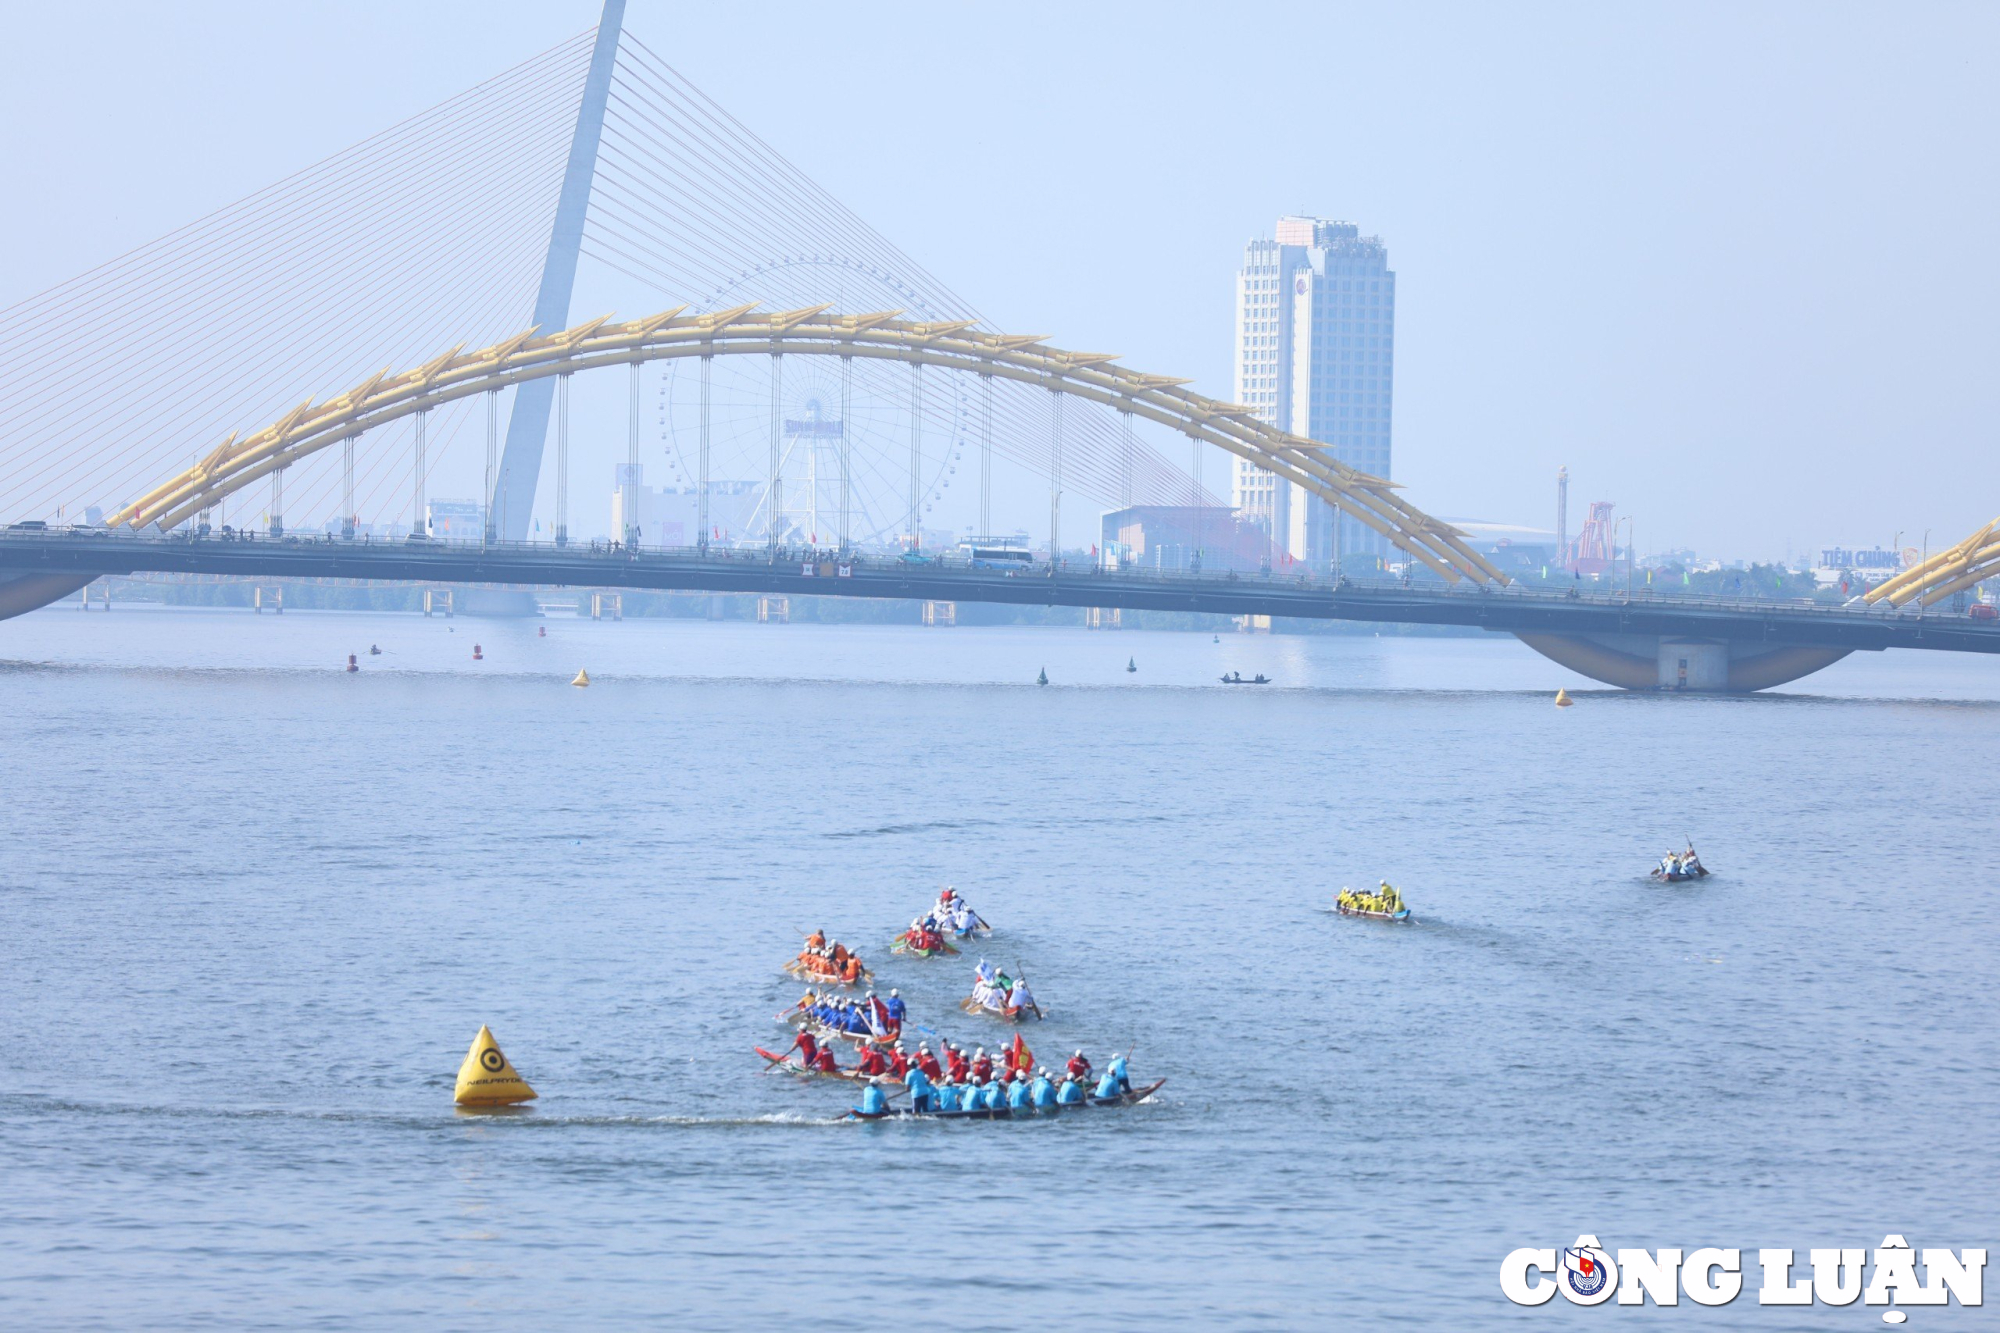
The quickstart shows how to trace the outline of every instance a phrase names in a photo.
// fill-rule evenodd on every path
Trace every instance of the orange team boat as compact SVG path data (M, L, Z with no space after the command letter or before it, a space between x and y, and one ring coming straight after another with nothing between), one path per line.
M827 957L809 952L802 954L784 965L784 971L796 978L818 984L848 987L866 983L871 985L875 976L855 954L847 954L844 966L836 967Z

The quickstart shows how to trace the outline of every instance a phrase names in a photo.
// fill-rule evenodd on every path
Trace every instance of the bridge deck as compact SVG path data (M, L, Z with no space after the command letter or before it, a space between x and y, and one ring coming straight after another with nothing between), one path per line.
M1876 650L1893 647L2000 654L2000 624L1957 614L1654 593L1598 590L1561 594L1515 588L1497 590L1414 582L1214 573L1170 573L1073 567L1052 574L1042 563L1032 573L975 568L950 557L916 564L896 557L863 556L846 563L847 576L822 574L799 555L777 560L769 551L626 550L585 545L342 540L319 537L231 539L52 530L0 532L0 574L127 574L146 572L700 592L838 596L1211 613L1474 627L1499 632L1656 635L1710 640Z

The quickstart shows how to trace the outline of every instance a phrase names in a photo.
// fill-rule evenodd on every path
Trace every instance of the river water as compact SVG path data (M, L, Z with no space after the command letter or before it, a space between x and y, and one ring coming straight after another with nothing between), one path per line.
M2000 807L2000 669L1947 654L1864 655L1760 698L1647 697L1583 688L1573 709L1550 706L1556 685L1586 685L1511 641L676 622L502 621L124 607L108 615L49 609L0 627L0 1322L9 1327L884 1327L1608 1326L1631 1312L1506 1305L1497 1265L1516 1246L1761 1246L1992 1245L1999 1237L1992 811ZM893 959L887 938L950 881L998 928L986 956L1026 970L1050 1016L1025 1034L1040 1058L1131 1049L1135 1077L1169 1079L1154 1105L1032 1124L834 1124L851 1090L758 1072L794 986L777 969L815 926L858 944L923 1024L965 1042L1000 1040L1000 1026L955 1012L973 962ZM481 1022L543 1096L523 1115L455 1115L452 1078ZM1758 1309L1754 1268L1735 1307L1646 1313L1712 1328L1879 1327L1879 1309ZM1386 877L1402 886L1421 923L1398 929L1329 915L1333 892ZM1690 835L1718 876L1662 888L1643 872ZM1909 1327L1974 1327L1987 1312L1917 1310ZM1262 689L1213 685L1230 668L1275 677Z

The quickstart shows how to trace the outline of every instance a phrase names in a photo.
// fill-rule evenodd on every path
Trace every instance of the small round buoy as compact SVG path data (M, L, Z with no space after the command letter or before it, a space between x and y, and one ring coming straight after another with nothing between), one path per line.
M546 627L541 625L538 629L538 637L546 637Z
M356 654L349 654L347 660L346 671L350 673L358 672L358 659Z
M481 644L475 643L472 654L472 659L475 661L483 660L483 654Z

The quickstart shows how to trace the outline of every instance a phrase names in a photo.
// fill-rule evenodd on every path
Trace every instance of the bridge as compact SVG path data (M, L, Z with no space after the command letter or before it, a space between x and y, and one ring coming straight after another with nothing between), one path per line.
M126 260L0 315L0 503L17 501L22 520L0 535L0 619L52 603L102 576L140 571L925 599L1471 626L1506 633L1586 676L1631 689L1755 690L1796 678L1858 650L2000 651L2000 627L1937 607L2000 569L1994 524L1845 606L1517 588L1455 528L1414 506L1395 483L1348 466L1338 449L1105 353L1064 350L1040 335L1001 333L738 127L622 30L622 0L610 0L599 28L465 96L391 141L307 175L290 214L261 196ZM422 176L453 169L480 117L499 121L484 138L566 147L551 213L522 220L509 244L541 244L531 316L506 332L424 348L419 328L490 329L509 306L462 294L488 278L476 256L434 293L449 318L422 307L341 349L321 349L283 308L302 291L392 281L412 244L443 254L500 243L487 235L348 237L357 273L335 274L313 229L384 161ZM1064 495L1117 504L1183 502L1193 514L1229 512L1201 486L1202 457L1216 453L1267 473L1364 528L1379 551L1401 554L1403 579L1345 576L1341 567L1273 576L1212 568L1143 572L1063 552ZM1048 555L1030 570L991 571L926 547L926 515L943 502L967 448L979 459L978 531L991 532L994 456L1048 488ZM620 531L604 542L569 541L573 379L624 367L628 388ZM645 376L660 383L662 426L673 384L686 390L684 442L663 431L664 457L699 503L691 543L646 545L637 515ZM439 540L425 500L440 461L474 406L483 404L485 452L477 539ZM581 256L687 298L640 318L567 321ZM218 312L254 309L231 265L252 262L280 310L267 347L189 315L190 293L214 289ZM45 333L151 308L176 321L167 336L106 346ZM713 512L716 455L735 445L734 473L757 473L727 540ZM284 524L286 476L315 482L326 530L307 537ZM717 239L780 207L789 226L767 257ZM222 520L249 487L269 488L261 539ZM362 522L364 492L406 519L407 540L377 541ZM830 298L785 305L772 297L850 295L857 286L898 304L850 312ZM403 364L329 377L395 346L417 351ZM259 424L200 435L274 400L291 404ZM542 103L577 106L559 146ZM1183 471L1143 431L1189 449ZM94 515L82 525L59 521L72 504ZM411 481L401 498L387 479L403 467ZM178 452L190 465L144 475ZM546 517L554 540L528 540ZM719 367L755 367L721 383ZM555 504L537 506L546 473Z

